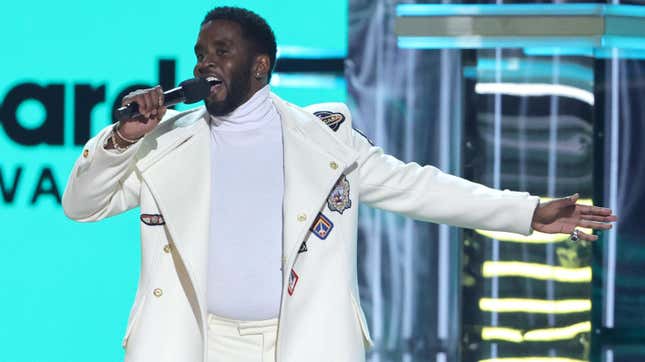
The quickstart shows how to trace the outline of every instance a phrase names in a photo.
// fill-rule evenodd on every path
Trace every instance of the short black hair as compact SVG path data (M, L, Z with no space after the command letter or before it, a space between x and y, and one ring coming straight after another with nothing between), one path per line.
M273 31L264 18L249 10L238 7L227 7L216 7L208 12L201 24L201 26L211 21L220 20L228 20L239 24L242 30L242 36L253 44L254 50L257 54L265 54L269 56L270 60L270 68L268 74L268 80L270 80L276 61L277 46L275 36Z

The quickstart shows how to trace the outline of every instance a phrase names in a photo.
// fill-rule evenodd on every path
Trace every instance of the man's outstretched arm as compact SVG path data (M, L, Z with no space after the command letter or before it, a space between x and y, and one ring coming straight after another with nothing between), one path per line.
M597 229L607 229L612 226L608 223L617 220L609 209L574 204L578 196L555 200L543 204L539 204L539 199L524 192L503 191L490 188L443 172L433 166L421 166L415 163L405 163L384 153L379 147L375 147L361 134L353 132L353 146L360 153L359 164L359 171L361 175L360 192L361 201L374 207L400 213L419 220L448 224L466 228L513 232L528 235L533 229L547 233L570 233L577 227ZM578 232L581 239L594 241L598 237Z

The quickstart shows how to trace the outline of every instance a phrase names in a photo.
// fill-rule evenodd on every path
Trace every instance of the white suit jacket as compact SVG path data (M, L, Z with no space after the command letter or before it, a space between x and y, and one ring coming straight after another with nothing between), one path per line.
M352 128L350 112L344 104L320 104L304 109L284 101L272 94L272 99L281 117L284 149L283 255L283 287L276 352L278 362L364 362L365 348L372 344L366 321L360 305L357 282L357 216L359 202L403 214L416 219L465 227L507 231L527 234L538 199L525 193L495 190L443 173L434 167L402 162L385 154ZM206 292L211 192L211 176L209 117L204 107L180 113L169 111L161 124L141 141L121 154L104 150L102 146L111 130L107 127L87 143L69 178L63 199L64 212L71 218L80 221L96 221L139 206L141 211L142 264L138 288L123 341L127 362L147 362L206 361L207 306Z

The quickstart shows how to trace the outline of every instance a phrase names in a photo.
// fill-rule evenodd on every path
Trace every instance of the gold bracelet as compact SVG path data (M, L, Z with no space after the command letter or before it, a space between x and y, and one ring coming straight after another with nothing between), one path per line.
M117 141L116 139L117 137L116 133L113 131L110 138L115 150L122 152L126 150L131 144L126 145L125 147L121 147Z
M121 123L116 123L114 129L114 130L119 138L126 142L126 143L133 144L139 141L144 136L137 138L139 139L133 140L129 139L123 136L119 131L119 124Z

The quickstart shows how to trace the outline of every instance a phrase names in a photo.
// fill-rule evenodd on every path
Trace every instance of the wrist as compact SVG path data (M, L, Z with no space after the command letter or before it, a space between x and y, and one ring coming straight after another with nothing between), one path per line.
M532 214L531 223L531 228L536 229L536 227L538 227L542 224L544 220L543 219L542 210L544 206L544 204L542 204L540 199L539 198Z
M112 130L104 145L106 149L114 149L118 151L123 152L129 148L132 145L138 142L143 136L136 139L130 139L122 135L119 129L119 123L116 123L112 128Z
M113 128L113 131L116 135L119 140L126 144L133 144L137 142L142 138L143 138L145 134L135 135L133 135L129 134L123 130L121 126L122 126L121 122L117 122Z

